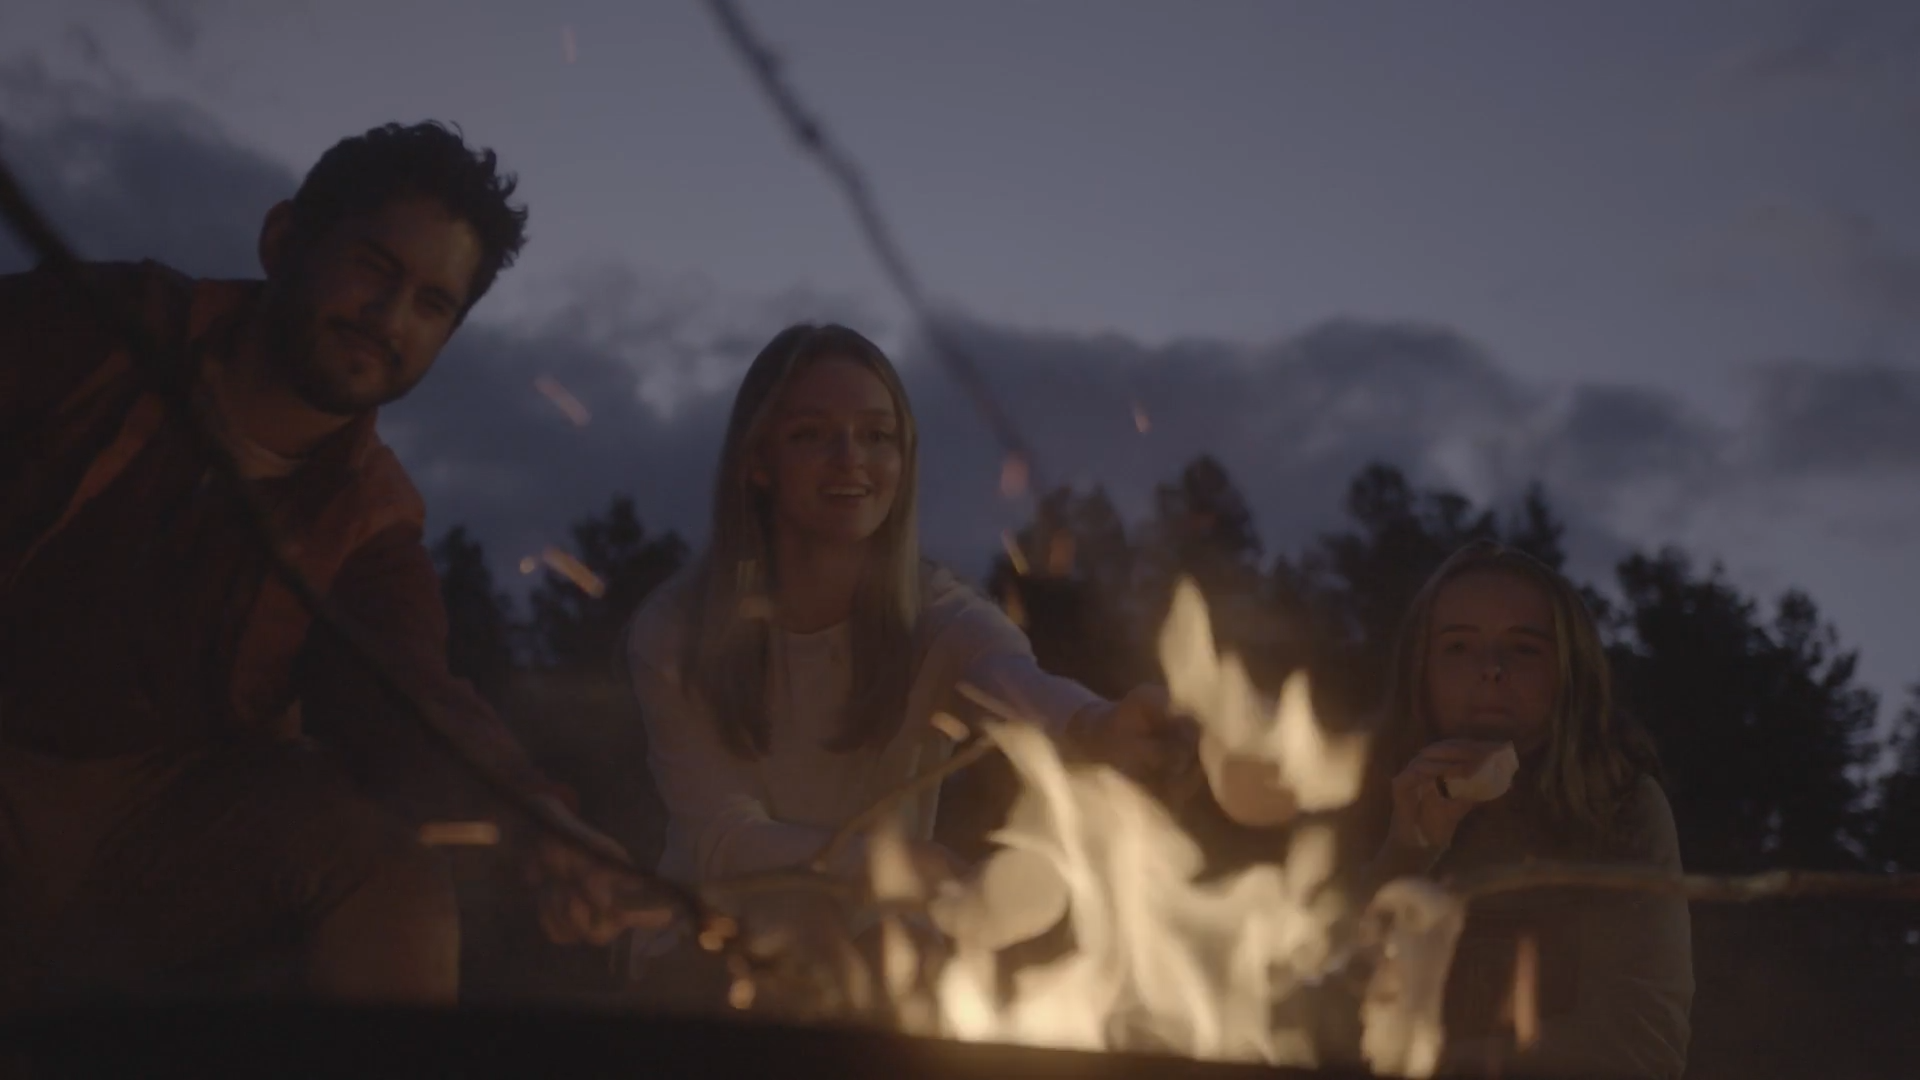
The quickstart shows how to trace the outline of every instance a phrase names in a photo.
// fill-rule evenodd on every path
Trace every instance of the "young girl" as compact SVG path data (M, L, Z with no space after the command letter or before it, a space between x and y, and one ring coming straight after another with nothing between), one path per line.
M843 326L794 325L776 336L751 364L735 400L717 474L708 547L692 565L648 600L629 628L628 666L649 737L650 767L669 815L660 873L692 883L807 863L839 825L889 790L944 760L954 743L931 723L936 712L968 713L956 686L969 682L1095 757L1142 778L1170 764L1166 697L1155 688L1142 688L1115 703L1038 669L1025 636L991 603L921 558L917 533L917 432L904 388L892 364L870 340ZM938 791L929 788L903 807L901 822L923 873L953 874L956 860L930 840ZM866 865L863 846L848 846L834 871L855 874Z
M1367 876L1375 883L1416 873L1442 877L1531 860L1634 864L1680 873L1676 830L1650 748L1614 714L1608 665L1593 619L1575 589L1560 575L1524 554L1486 542L1463 548L1438 571L1417 596L1401 628L1379 761L1394 769L1387 833ZM1455 957L1447 992L1447 1065L1465 1070L1502 1069L1527 1073L1677 1077L1684 1071L1693 987L1689 920L1685 901L1670 896L1564 891L1515 893L1476 903ZM1537 1031L1527 1046L1511 1034L1515 964L1523 949L1537 958ZM1467 779L1503 745L1511 745L1521 764L1505 794L1480 802Z

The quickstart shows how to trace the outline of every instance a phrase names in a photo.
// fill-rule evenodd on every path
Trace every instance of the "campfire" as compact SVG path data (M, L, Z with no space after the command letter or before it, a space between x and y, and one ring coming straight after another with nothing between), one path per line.
M1365 977L1362 1051L1369 1068L1382 1075L1430 1076L1442 1049L1441 1002L1453 947L1465 919L1462 903L1425 881L1395 881L1359 911L1334 887L1335 837L1317 817L1358 798L1369 749L1363 736L1331 733L1314 716L1304 675L1288 681L1277 703L1261 698L1237 658L1218 653L1199 589L1183 581L1159 639L1160 654L1175 706L1199 719L1203 734L1200 757L1211 793L1230 817L1250 826L1294 825L1276 860L1208 881L1202 851L1161 801L1108 767L1068 763L1037 727L1005 711L983 729L1023 781L1017 801L993 838L1000 846L966 882L937 884L920 879L888 818L871 834L868 921L879 946L865 964L840 964L838 995L860 1012L883 1014L907 1033L970 1042L1091 1051L1148 1051L1197 1059L1308 1067L1320 1064L1311 1029L1315 1000L1335 979ZM1048 959L1013 965L1006 950L1063 924L1070 940Z

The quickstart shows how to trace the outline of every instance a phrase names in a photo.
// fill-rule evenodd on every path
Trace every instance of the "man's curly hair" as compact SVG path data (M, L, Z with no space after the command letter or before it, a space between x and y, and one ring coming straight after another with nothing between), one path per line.
M390 123L338 142L312 167L292 200L296 235L306 241L316 240L344 218L376 212L396 198L433 197L477 232L483 255L465 304L468 311L489 289L501 270L511 265L526 241L527 208L507 202L517 187L516 176L497 172L497 155L490 149L470 149L457 128L431 121L408 125Z

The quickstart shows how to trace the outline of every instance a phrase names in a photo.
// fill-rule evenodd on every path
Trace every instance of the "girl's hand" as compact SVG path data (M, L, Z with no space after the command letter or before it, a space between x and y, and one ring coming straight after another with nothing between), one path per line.
M1464 799L1449 799L1441 794L1439 780L1466 779L1490 756L1500 751L1504 743L1463 740L1447 740L1426 746L1392 781L1393 813L1389 836L1392 843L1407 849L1437 852L1447 850L1460 823L1480 803Z

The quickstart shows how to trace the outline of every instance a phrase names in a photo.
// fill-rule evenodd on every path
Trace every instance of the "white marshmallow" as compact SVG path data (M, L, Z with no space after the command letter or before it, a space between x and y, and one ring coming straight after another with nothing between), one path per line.
M1053 928L1066 914L1069 898L1065 881L1045 856L1019 848L1001 848L988 857L973 875L953 888L944 890L929 905L929 915L936 926L954 940L996 951L1035 938Z
M1445 780L1444 793L1449 799L1459 801L1484 802L1499 798L1509 790L1519 765L1517 753L1511 743L1503 743L1497 751L1485 758L1469 777Z
M1280 764L1255 756L1230 752L1209 732L1203 735L1199 747L1200 760L1215 800L1228 817L1238 824L1249 827L1274 827L1290 821L1298 812L1299 803L1293 789L1285 782Z

